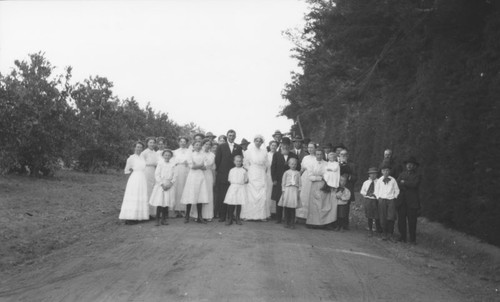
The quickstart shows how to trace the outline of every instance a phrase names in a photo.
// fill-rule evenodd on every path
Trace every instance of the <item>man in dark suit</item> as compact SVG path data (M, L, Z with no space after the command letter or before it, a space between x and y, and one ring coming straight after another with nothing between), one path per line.
M390 171L390 176L394 177L396 180L402 171L403 170L399 164L398 164L396 159L393 157L393 153L391 149L387 149L385 150L384 151L384 157L379 167L379 169L384 166L388 166L391 168Z
M347 181L346 186L351 192L351 196L348 203L347 212L347 223L346 225L348 230L349 222L349 218L350 206L351 202L355 201L354 187L357 180L357 172L356 167L354 163L348 161L349 155L347 149L343 149L340 153L339 161L340 169L340 174L346 177Z
M290 139L286 137L282 139L281 150L280 152L276 152L274 153L271 165L271 176L273 183L272 194L271 199L276 201L276 215L277 223L281 223L283 215L283 207L279 206L278 205L282 192L282 178L285 171L289 169L288 162L289 158L296 158L297 160L297 155L290 151ZM301 171L300 170L300 164L298 164L297 170Z
M293 140L294 148L291 152L295 154L296 155L298 159L298 163L300 164L303 158L308 154L306 150L304 150L303 145L303 141L301 137L299 136L295 136Z
M237 154L243 156L243 151L241 147L234 142L236 137L236 132L232 129L227 132L227 142L220 144L217 149L215 158L216 172L216 177L215 188L216 192L215 197L214 216L218 216L220 222L224 222L226 220L227 210L227 206L223 203L230 184L228 180L229 171L234 167L234 158Z
M331 143L325 143L323 146L323 160L328 161L328 154L333 151L333 144Z

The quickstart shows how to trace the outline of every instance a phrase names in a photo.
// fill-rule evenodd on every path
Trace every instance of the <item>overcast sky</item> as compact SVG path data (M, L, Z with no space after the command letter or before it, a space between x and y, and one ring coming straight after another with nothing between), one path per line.
M143 107L149 102L155 110L168 113L172 119L180 124L192 122L217 135L225 133L231 127L237 131L237 141L244 137L251 140L255 134L263 134L267 142L275 130L288 131L292 122L282 117L276 117L287 102L280 97L285 83L290 81L290 72L298 69L296 60L290 58L292 43L282 35L282 31L291 28L302 28L307 7L305 1L293 0L175 0L165 1L0 1L0 72L8 73L15 59L26 59L29 53L43 51L50 62L59 68L57 72L62 73L62 68L69 65L73 66L73 81L81 81L91 75L105 76L114 83L114 93L121 98L134 96Z

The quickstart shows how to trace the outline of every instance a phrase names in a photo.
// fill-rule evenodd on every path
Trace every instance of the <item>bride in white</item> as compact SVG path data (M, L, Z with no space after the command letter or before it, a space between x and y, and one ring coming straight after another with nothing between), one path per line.
M254 143L249 146L247 151L244 152L244 167L248 172L249 183L247 185L247 191L248 197L246 204L242 205L241 218L248 220L259 220L266 221L269 209L267 207L266 181L267 157L267 151L265 147L263 147L264 139L262 135L256 135L254 139Z

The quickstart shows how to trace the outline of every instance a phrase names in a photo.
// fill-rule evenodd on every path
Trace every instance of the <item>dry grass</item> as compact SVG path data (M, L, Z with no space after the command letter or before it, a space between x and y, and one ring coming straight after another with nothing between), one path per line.
M0 270L5 270L17 265L24 263L80 240L89 240L98 233L102 232L109 228L116 227L118 222L117 218L127 178L126 176L117 174L99 175L86 174L70 171L61 171L52 179L37 179L24 176L11 175L0 178L0 236L2 243L0 247Z

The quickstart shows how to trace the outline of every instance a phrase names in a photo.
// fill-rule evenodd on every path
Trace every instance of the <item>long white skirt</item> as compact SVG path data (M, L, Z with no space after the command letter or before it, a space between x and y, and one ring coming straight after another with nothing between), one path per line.
M175 202L174 208L171 210L180 211L185 211L186 208L184 204L181 204L182 195L183 193L187 178L190 168L182 164L180 164L175 166L175 167L177 174L177 178L174 186L175 186L176 193Z
M273 184L271 175L271 171L270 167L269 167L266 174L266 198L267 204L266 208L268 209L268 217L270 217L272 213L276 213L276 204L271 198L272 194Z
M309 174L306 170L302 175L301 178L302 188L300 192L300 195L301 207L296 209L296 217L299 218L307 219L308 215L309 201L311 196L310 195L312 182L309 178Z
M147 190L147 185L145 173L141 171L133 171L128 180L125 191L120 213L119 215L119 219L130 220L149 220L149 208Z
M266 200L267 196L266 191L266 175L265 166L252 165L249 167L248 174L249 182L247 185L247 202L242 206L241 217L242 219L257 220L266 219L268 214L267 202Z
M214 197L211 193L209 198L208 194L208 188L206 183L204 174L202 170L195 170L191 169L187 177L186 182L182 196L181 200L181 204L187 205L188 204L208 203L209 199Z
M146 166L144 173L145 173L147 185L147 195L148 201L150 198L156 181L155 178L155 174L156 166ZM149 205L149 212L151 216L156 216L156 206Z
M205 178L205 182L207 186L208 202L208 203L202 205L202 218L205 219L209 219L209 220L213 219L214 209L213 189L214 179L212 170L206 170L204 171L203 171ZM191 207L191 211L190 216L194 218L198 218L198 212L196 207Z

